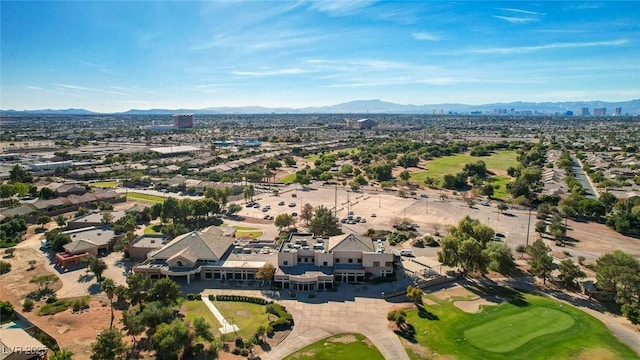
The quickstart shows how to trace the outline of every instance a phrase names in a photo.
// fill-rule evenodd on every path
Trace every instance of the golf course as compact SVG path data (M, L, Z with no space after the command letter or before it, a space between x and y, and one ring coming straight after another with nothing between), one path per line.
M406 321L414 328L414 338L403 341L411 359L439 358L472 359L502 359L506 360L523 359L639 359L635 353L613 335L600 321L573 307L544 297L516 291L507 291L498 295L503 301L496 305L483 305L477 313L468 313L455 305L460 299L448 299L444 300L432 295L425 295L426 303L422 309L408 311Z

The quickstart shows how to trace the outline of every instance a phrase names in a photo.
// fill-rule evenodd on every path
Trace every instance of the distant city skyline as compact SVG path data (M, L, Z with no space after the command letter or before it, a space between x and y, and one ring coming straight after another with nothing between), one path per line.
M98 112L116 112L131 109L194 109L229 106L301 107L330 105L361 99L378 99L401 104L460 103L474 105L499 102L624 101L640 98L640 6L635 2L395 2L358 0L350 1L228 1L222 2L130 1L4 1L0 2L0 109L81 108Z

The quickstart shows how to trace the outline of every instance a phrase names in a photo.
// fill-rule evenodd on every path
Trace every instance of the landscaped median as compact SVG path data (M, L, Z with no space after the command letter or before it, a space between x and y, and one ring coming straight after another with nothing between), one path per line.
M614 336L609 331L600 321L571 306L543 297L508 289L503 289L489 295L492 299L501 298L499 305L484 305L475 313L469 313L460 308L463 301L459 297L444 299L431 295L425 296L425 304L418 305L418 310L407 310L404 322L396 322L400 334L409 341L403 341L411 359L423 359L434 354L464 359L503 359L507 360L522 359L638 359L637 355Z
M339 334L321 340L302 349L284 358L286 360L360 360L383 360L384 358L375 346L364 335L358 334Z
M212 302L215 308L228 324L237 326L234 331L223 335L220 329L224 326L210 310L198 294L190 294L182 304L181 310L187 320L192 320L197 317L202 317L211 325L213 334L222 336L223 341L233 348L232 352L240 354L253 351L251 349L254 344L261 344L267 340L266 336L272 339L277 331L288 331L293 325L293 318L286 310L284 306L262 298L238 295L209 295L207 299Z

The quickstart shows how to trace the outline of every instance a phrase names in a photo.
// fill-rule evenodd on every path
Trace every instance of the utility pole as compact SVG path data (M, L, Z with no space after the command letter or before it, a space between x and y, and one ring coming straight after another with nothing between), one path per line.
M529 210L528 223L527 228L526 243L527 248L529 244L529 234L530 230L531 214L532 208L530 205Z

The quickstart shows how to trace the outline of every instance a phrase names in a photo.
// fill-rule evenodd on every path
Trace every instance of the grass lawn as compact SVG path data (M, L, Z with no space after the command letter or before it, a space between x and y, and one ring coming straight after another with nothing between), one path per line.
M265 306L262 305L244 302L226 301L214 301L213 303L220 312L230 324L235 324L239 327L238 334L244 338L252 336L260 325L268 326L269 320L268 315L265 311ZM217 334L217 328L219 325L215 329Z
M159 196L145 194L133 192L129 192L127 195L127 201L138 201L147 202L158 203L162 203L164 202L166 198Z
M153 224L155 225L150 225L144 228L144 234L151 234L149 235L157 234L161 234L161 232L159 230L162 225L158 224Z
M437 158L429 161L425 165L427 170L414 173L410 176L412 181L424 181L427 177L440 178L447 174L454 174L462 170L467 163L474 163L481 160L485 162L488 170L493 171L506 171L509 167L517 165L516 152L511 150L501 150L493 153L489 156L481 157L477 157L466 154L459 154Z
M506 184L511 181L511 177L507 175L499 175L487 179L487 181L491 183L494 187L494 193L492 197L496 199L505 200L510 196L509 192L507 190Z
M240 226L234 226L236 229L236 237L250 237L254 239L256 239L263 235L264 233L263 231L252 227Z
M206 306L203 301L195 300L190 301L183 301L180 311L185 315L186 320L192 320L197 317L201 317L205 319L211 326L211 330L213 334L219 335L218 329L221 325Z
M418 344L428 347L422 352L416 348L416 344L408 345L407 351L412 359L423 359L426 354L436 353L442 356L450 356L460 359L592 359L596 358L615 359L639 359L635 353L611 334L607 328L598 320L572 306L564 305L560 308L561 303L547 298L513 291L506 290L501 295L507 300L499 305L483 307L480 312L473 314L467 313L454 306L450 300L441 300L434 296L426 295L437 305L425 305L426 311L409 311L406 321L415 327L415 338Z
M91 183L90 185L91 187L104 188L112 188L116 186L118 182L114 181L108 181L106 182L101 182Z
M285 176L279 179L277 179L277 182L282 183L288 184L294 182L296 178L296 174L294 173Z
M315 360L355 360L359 359L364 360L383 360L384 358L375 346L371 344L366 337L360 334L340 334L323 339L300 350L284 358L286 360L312 359Z

